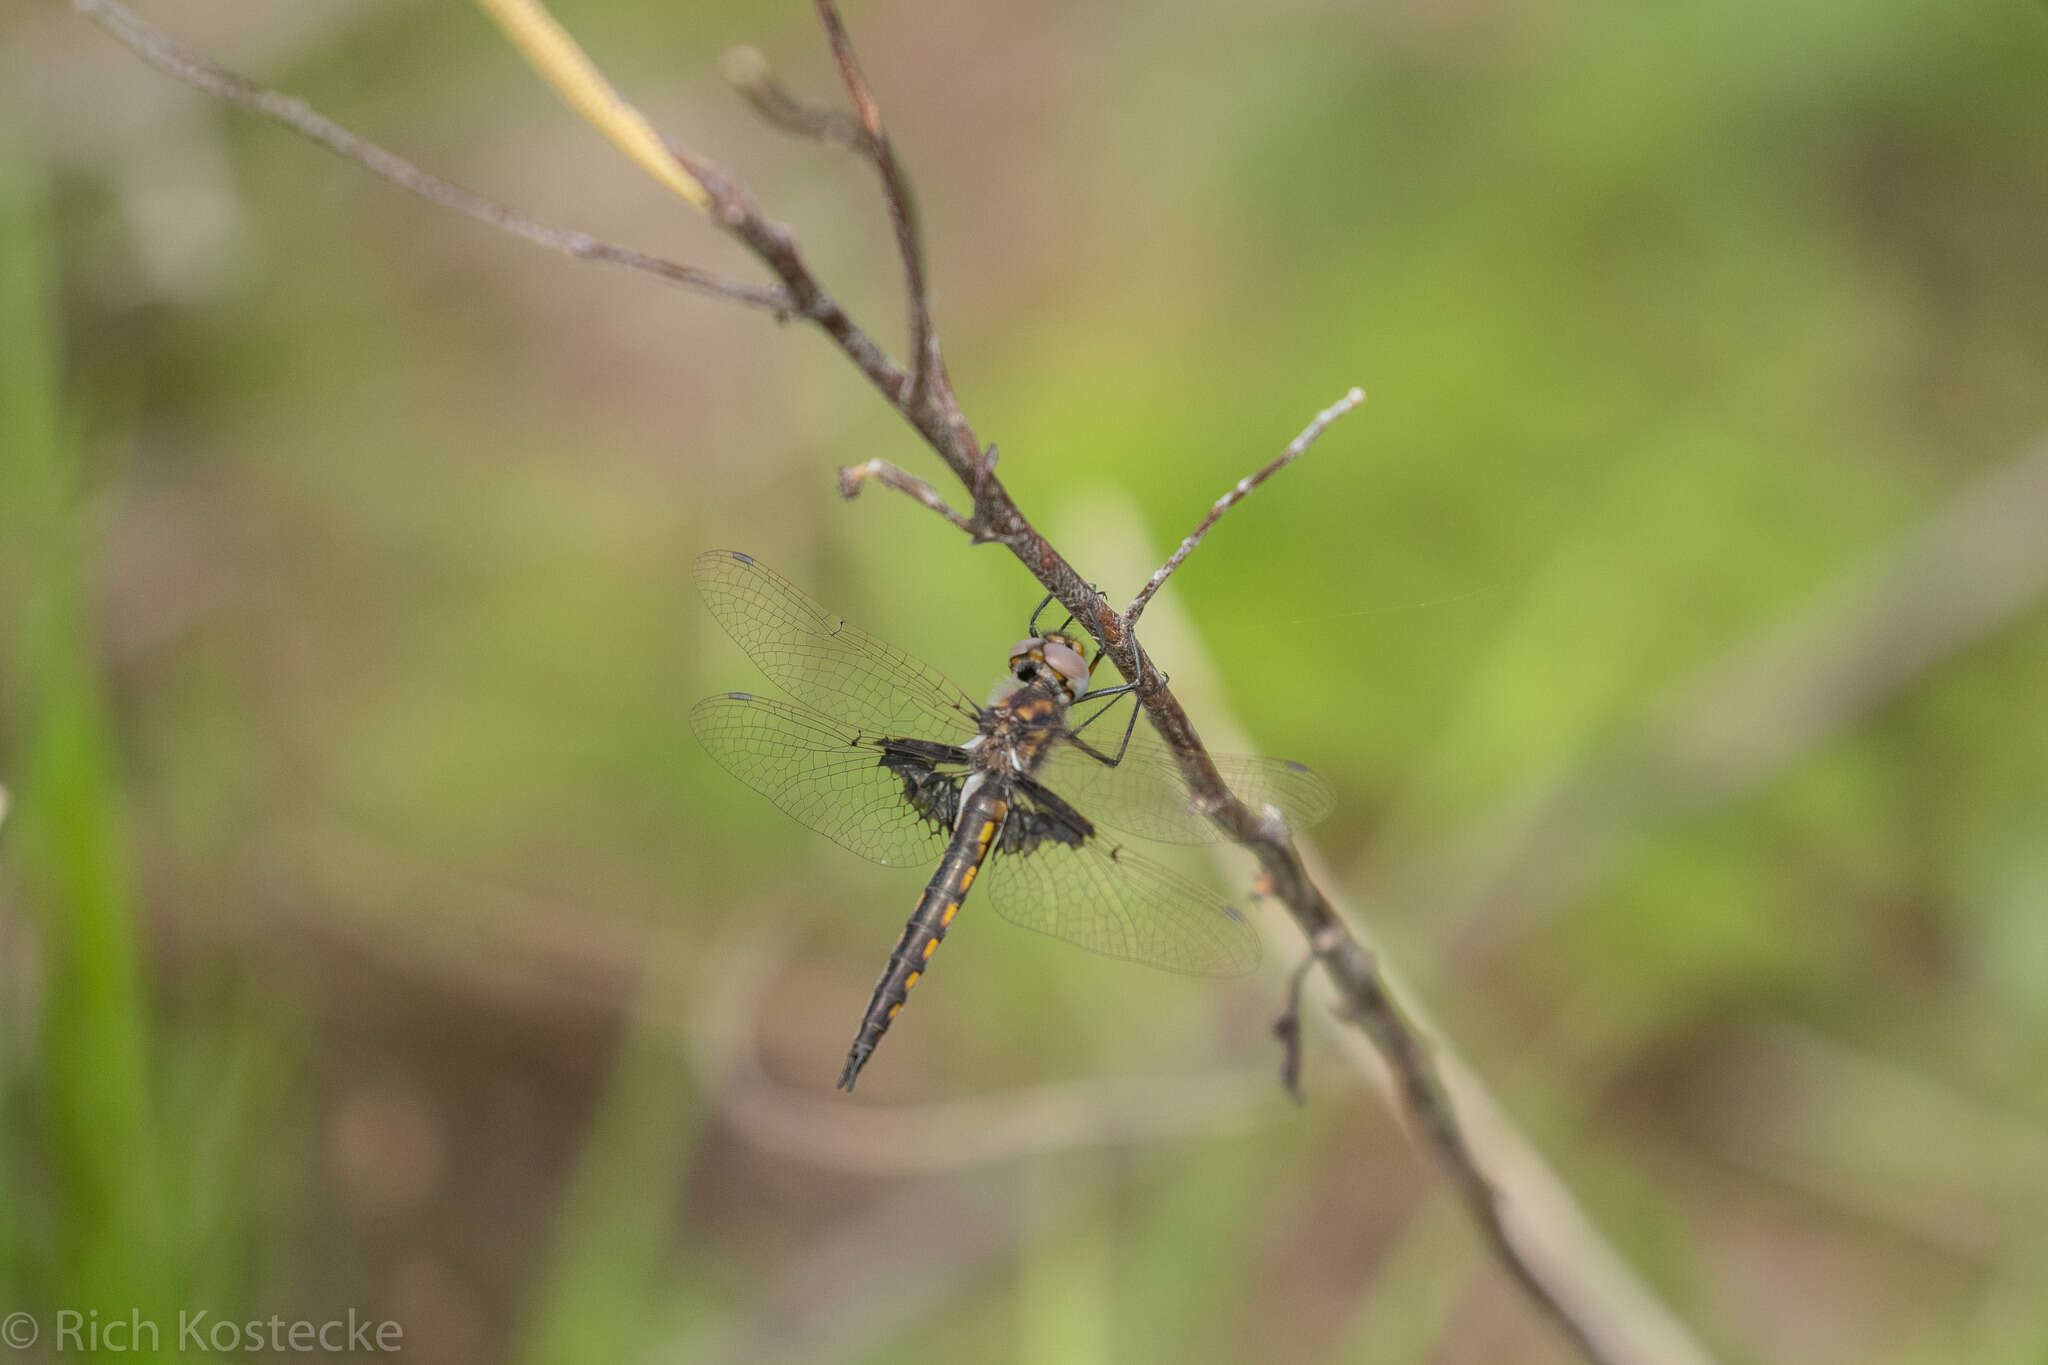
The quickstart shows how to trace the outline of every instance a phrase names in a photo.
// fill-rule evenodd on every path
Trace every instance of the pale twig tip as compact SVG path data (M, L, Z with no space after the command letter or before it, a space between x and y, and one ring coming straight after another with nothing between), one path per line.
M741 44L728 49L721 60L722 72L728 83L742 90L756 89L767 83L770 78L770 66L766 57L758 48L748 44Z

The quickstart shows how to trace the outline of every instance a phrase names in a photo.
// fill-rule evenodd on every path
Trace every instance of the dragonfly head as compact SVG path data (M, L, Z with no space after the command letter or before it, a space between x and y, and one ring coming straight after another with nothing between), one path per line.
M1071 636L1058 631L1020 640L1011 650L1009 662L1012 675L1025 684L1042 683L1059 691L1070 705L1087 691L1090 672L1081 643Z

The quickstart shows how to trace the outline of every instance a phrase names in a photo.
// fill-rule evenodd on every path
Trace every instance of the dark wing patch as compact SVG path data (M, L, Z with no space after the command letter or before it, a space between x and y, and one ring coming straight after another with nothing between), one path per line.
M709 551L696 559L692 574L712 616L764 674L804 705L821 714L880 734L928 736L935 739L962 741L978 732L978 707L941 672L844 621L773 572L739 551Z
M1019 855L1030 854L1048 843L1076 847L1097 836L1095 826L1066 802L1032 779L1025 778L1016 781L1010 812L1005 823L998 849Z
M1012 922L1102 954L1197 976L1236 976L1253 970L1261 958L1258 936L1237 909L1212 891L1105 838L1075 808L1030 781L1018 783L998 850L990 858L982 878L996 911Z
M691 712L691 725L702 745L721 766L804 825L864 857L889 865L931 864L945 849L964 774L944 771L940 764L964 764L967 755L949 745L889 738L795 705L739 694L728 694L700 701Z
M929 822L949 832L956 826L965 775L955 771L938 771L941 764L957 765L965 763L967 754L953 746L910 739L882 740L880 765L899 777L905 801Z

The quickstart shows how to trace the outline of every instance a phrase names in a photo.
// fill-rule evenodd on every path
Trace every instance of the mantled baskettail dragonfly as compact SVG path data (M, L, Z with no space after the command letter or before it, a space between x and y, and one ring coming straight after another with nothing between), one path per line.
M878 863L937 865L875 987L837 1084L849 1091L974 886L1010 921L1103 954L1193 975L1241 976L1260 960L1258 936L1237 909L1211 891L1128 848L1104 830L1171 843L1210 843L1223 836L1195 808L1170 750L1132 715L1119 744L1110 732L1100 749L1083 734L1128 688L1090 692L1085 642L1063 630L1030 633L1010 650L1008 676L983 706L938 671L851 625L745 554L713 550L698 557L693 574L712 615L762 672L795 700L790 703L732 691L697 703L690 720L700 742L721 766L809 828ZM1294 830L1315 824L1335 805L1329 784L1299 763L1227 754L1215 758L1225 782L1255 810L1271 805ZM1076 721L1073 713L1083 698L1103 705Z

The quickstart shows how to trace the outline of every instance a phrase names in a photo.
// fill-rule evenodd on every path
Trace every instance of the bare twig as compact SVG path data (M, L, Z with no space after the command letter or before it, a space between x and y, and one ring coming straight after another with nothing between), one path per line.
M928 482L887 461L876 458L857 466L842 466L838 471L839 490L842 497L849 500L857 497L864 483L871 479L911 497L945 518L960 530L973 534L975 528L971 519L951 508Z
M787 290L731 281L706 271L539 223L516 210L425 172L405 159L331 121L300 100L259 85L199 58L114 0L73 0L73 6L154 67L200 90L290 128L395 185L440 206L508 232L531 243L574 258L601 262L652 274L674 284L774 313L781 321L797 311Z
M833 107L796 96L778 82L765 56L755 47L742 45L729 50L722 65L725 77L766 122L786 132L840 146L873 157L872 143L866 129L855 117Z
M1214 503L1204 518L1137 594L1124 614L1124 627L1133 626L1155 594L1201 542L1211 528L1234 506L1264 482L1291 463L1308 449L1327 427L1362 403L1365 396L1361 389L1353 387L1336 403L1320 412L1280 454L1258 471L1242 479Z
M1298 1106L1307 1102L1301 1083L1303 1060L1302 1012L1301 1007L1304 986L1310 969L1316 962L1315 953L1306 953L1289 975L1284 1007L1271 1028L1284 1049L1281 1074L1283 1088Z
M916 209L906 177L896 160L877 105L861 71L847 31L832 0L815 0L815 6L866 138L861 149L874 164L881 179L889 217L905 277L910 339L913 402L921 400L936 374L942 373L942 362L930 309L929 291Z
M969 490L975 507L964 528L975 540L1000 542L1076 618L1090 627L1174 754L1197 807L1259 860L1264 879L1308 939L1345 1015L1362 1029L1394 1077L1409 1119L1423 1134L1499 1261L1590 1360L1704 1359L1695 1348L1676 1354L1606 1294L1598 1277L1536 1255L1510 1223L1514 1208L1495 1183L1519 1178L1510 1167L1497 1176L1478 1158L1461 1125L1460 1106L1503 1124L1469 1077L1460 1077L1458 1104L1449 1095L1425 1034L1409 1022L1368 947L1354 935L1312 876L1287 835L1241 803L1228 789L1185 711L1160 674L1143 666L1128 625L1023 514L1001 482L952 393L930 311L914 207L841 21L830 0L815 2L882 179L910 299L912 358L909 372L896 365L826 292L806 266L787 228L763 216L742 185L701 158L672 147L668 150L709 198L711 220L744 244L774 272L786 293L747 290L682 267L654 271L712 292L804 318L817 324ZM73 0L152 64L225 99L285 123L408 189L548 245L536 225L434 179L288 99L216 69L177 49L110 0ZM1227 507L1298 454L1328 422L1360 401L1355 391L1311 426L1284 455L1225 499L1133 604L1133 617Z
M764 216L742 185L704 160L681 153L693 173L713 196L712 221L747 246L782 280L798 315L816 323L893 407L903 412L911 380L862 329L852 320L810 272L788 228Z

